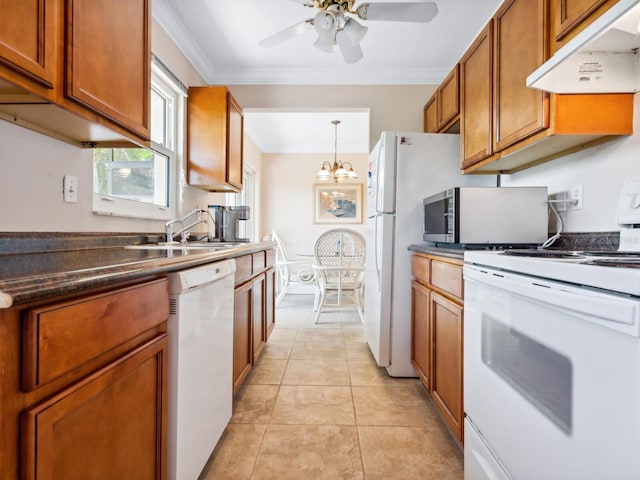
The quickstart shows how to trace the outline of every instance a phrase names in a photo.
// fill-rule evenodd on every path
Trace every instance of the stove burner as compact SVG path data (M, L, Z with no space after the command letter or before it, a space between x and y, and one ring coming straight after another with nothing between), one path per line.
M528 249L524 250L512 250L505 250L499 254L511 256L531 257L542 258L566 258L577 259L584 257L578 253L571 251L549 250Z

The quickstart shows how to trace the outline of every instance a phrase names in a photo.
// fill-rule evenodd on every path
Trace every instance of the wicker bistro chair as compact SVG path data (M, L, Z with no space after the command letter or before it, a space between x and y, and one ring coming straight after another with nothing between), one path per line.
M363 311L363 297L365 254L365 240L363 236L354 231L346 229L332 229L319 236L315 244L314 254L315 260L314 268L318 290L320 297L315 316L314 323L317 323L320 315L327 307L336 308L356 308L362 322L364 322ZM337 296L336 302L328 303L329 296ZM344 296L351 301L348 303L343 302Z
M275 265L277 273L277 295L275 304L278 305L284 297L291 286L307 284L306 285L312 284L315 275L312 261L308 260L292 260L287 257L285 248L276 232L274 230L271 234L271 240L276 243L276 252ZM316 293L316 299L314 304L314 308L316 307L319 297L318 293Z

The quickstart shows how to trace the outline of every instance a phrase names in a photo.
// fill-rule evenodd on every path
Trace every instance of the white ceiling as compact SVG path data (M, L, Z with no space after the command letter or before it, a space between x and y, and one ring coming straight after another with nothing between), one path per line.
M314 16L318 10L301 5L301 0L154 0L152 4L154 18L209 84L227 85L276 84L369 84L390 85L413 84L439 84L504 0L435 0L440 13L427 24L376 21L359 21L369 29L361 44L365 58L354 64L345 64L338 50L331 55L312 46L317 34L312 30L277 46L268 48L258 45L261 39ZM368 113L362 112L291 112L283 117L279 112L246 112L245 123L247 131L263 152L273 151L322 152L333 151L333 126L329 122L335 118L343 121L338 130L339 152L368 152ZM364 142L359 146L356 140L362 137ZM364 2L356 1L356 7Z
M337 152L342 153L369 153L369 112L349 110L345 111L306 111L288 112L245 109L245 131L263 153L320 153L333 152L335 147L335 128L331 121L336 119L341 121L337 128Z

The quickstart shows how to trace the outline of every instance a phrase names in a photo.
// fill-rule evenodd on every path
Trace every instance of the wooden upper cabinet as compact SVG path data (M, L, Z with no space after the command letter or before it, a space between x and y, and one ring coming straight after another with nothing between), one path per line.
M426 104L424 108L424 133L459 133L460 95L459 66L457 63L454 68L443 81Z
M10 69L4 71L6 76L11 80L21 85L32 87L39 93L54 89L58 66L58 36L56 32L61 21L60 16L59 0L0 0L0 66Z
M150 33L149 28L150 0L67 0L67 80L65 96L105 116L124 128L146 139L150 137Z
M619 0L552 0L551 13L552 22L551 26L552 30L552 43L551 47L553 53L577 33L582 30L617 2Z
M492 114L493 60L492 56L493 30L493 20L491 20L482 31L460 61L462 114L461 125L461 155L463 168L470 166L492 155Z
M549 58L550 29L548 20L550 0L505 0L499 9L461 60L461 153L463 173L508 174L605 142L619 136L633 133L633 94L549 94L526 86L526 77Z
M526 77L546 60L548 51L547 44L548 33L547 10L548 0L508 0L501 7L494 17L494 126L495 130L493 148L495 153L549 126L548 93L526 87Z
M459 64L456 65L443 81L438 89L438 93L437 98L438 106L437 110L438 114L438 128L440 131L447 130L449 126L458 120L460 111L459 92L460 88L459 75Z
M217 86L213 87L190 87L187 110L187 184L209 191L237 192L242 190L243 155L243 116L241 108L226 87Z
M424 110L424 133L437 133L438 131L437 99L437 90L425 105Z

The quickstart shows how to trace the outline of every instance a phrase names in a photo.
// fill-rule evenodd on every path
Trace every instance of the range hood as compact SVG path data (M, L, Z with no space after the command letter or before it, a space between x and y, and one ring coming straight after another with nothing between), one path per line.
M640 0L621 0L556 52L549 60L528 76L526 82L527 86L555 93L573 94L588 93L632 93L640 90L640 67L638 50L640 46Z

